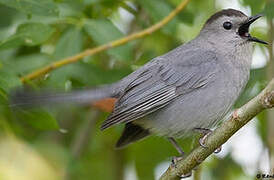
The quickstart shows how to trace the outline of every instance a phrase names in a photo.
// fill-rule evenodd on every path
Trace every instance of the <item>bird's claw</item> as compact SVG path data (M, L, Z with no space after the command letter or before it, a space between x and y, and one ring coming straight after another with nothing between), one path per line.
M181 156L176 156L178 157L175 156L173 157L172 158L170 167L173 168L177 168L176 164L178 164L176 163L184 158ZM181 174L179 175L178 173L178 177L183 178L191 177L192 175L192 171L186 174Z
M222 146L218 147L214 152L216 154L220 152L221 152L222 148Z
M176 168L176 166L177 162L181 160L182 159L184 158L181 156L177 156L179 157L174 156L173 158L172 156L171 165L170 164L171 168Z
M199 140L200 147L201 146L204 148L208 148L205 144L206 139L212 132L213 131L209 129L197 128L196 127L197 130L202 131L203 135L204 133L203 138L202 136ZM216 154L220 152L222 148L221 146L217 148L214 152Z
M179 175L180 178L187 178L192 176L192 171L188 172L190 173L184 174Z
M205 146L205 142L206 138L210 135L210 133L206 133L204 136L199 139L199 142L200 146L204 147L202 148L207 148L206 144Z

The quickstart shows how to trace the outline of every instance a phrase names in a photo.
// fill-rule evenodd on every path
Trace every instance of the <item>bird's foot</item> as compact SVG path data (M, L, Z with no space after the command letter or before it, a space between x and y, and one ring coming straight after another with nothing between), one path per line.
M180 175L179 177L182 178L187 178L192 176L192 172L188 172L190 173Z
M212 132L212 130L204 128L195 128L195 130L198 130L201 134L202 132L203 137L200 138L199 141L200 146L204 147L202 148L207 148L207 146L205 144L206 139ZM218 153L220 152L222 147L221 146L217 148L214 152L214 153Z
M183 151L174 138L170 137L168 139L172 145L173 145L180 155L181 156L176 157L172 157L171 165L169 165L173 168L177 168L176 167L177 162L181 160L182 158L183 160L184 153Z
M172 157L170 168L177 168L177 166L176 166L178 161L179 161L184 158L181 156L174 156L176 157ZM192 175L192 171L186 174L181 174L179 175L178 173L178 177L183 178L191 177Z
M171 165L170 164L171 168L177 168L176 164L178 164L176 163L184 158L181 156L174 156L173 158L172 156Z
M183 151L174 138L170 137L168 139L178 152L179 152L180 156L174 157L172 157L172 162L171 160L170 168L177 168L177 162L183 159L184 153ZM192 174L192 172L190 172L186 174L181 174L179 175L178 173L178 177L182 178L186 178L191 176Z

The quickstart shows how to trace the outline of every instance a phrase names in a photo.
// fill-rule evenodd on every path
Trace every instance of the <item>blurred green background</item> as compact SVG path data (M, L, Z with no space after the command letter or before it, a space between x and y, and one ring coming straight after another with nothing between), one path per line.
M148 180L157 179L168 166L172 156L178 155L175 149L163 138L153 136L120 150L113 149L124 125L119 125L102 132L99 127L109 113L89 107L80 107L68 105L54 107L36 108L29 110L17 109L8 107L8 93L16 87L23 86L20 80L22 76L57 60L74 55L88 48L94 47L144 29L166 17L182 0L19 0L0 0L0 176L0 180L57 180L61 179L136 180ZM62 67L42 77L25 83L35 89L54 89L69 91L73 89L115 82L155 57L163 54L183 43L193 39L198 33L206 19L215 12L224 8L233 8L244 11L248 16L258 13L266 13L265 17L252 25L251 34L268 41L271 45L273 41L273 30L274 0L192 0L183 11L168 24L160 30L141 39L132 41L122 46L85 58L79 62ZM223 147L223 151L218 155L211 155L202 165L200 171L202 179L219 180L256 179L256 173L274 173L274 111L270 110L261 114L254 120L232 137ZM254 48L253 60L250 83L236 105L237 108L260 92L274 75L273 54L273 45L263 46L256 44ZM185 151L189 152L195 143L191 138L179 141Z

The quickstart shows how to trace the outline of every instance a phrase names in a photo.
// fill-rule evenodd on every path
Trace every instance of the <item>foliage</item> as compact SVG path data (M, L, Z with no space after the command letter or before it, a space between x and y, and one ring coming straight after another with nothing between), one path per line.
M165 139L154 136L132 145L122 150L115 150L114 146L122 130L122 125L100 132L99 126L109 113L101 112L94 118L95 111L88 107L61 106L53 107L38 107L34 109L17 109L9 106L8 94L14 89L23 86L19 78L26 74L57 60L74 55L88 48L94 47L122 37L150 26L168 15L181 1L177 0L131 0L127 1L121 0L24 0L0 0L0 33L0 137L0 144L4 144L6 148L0 152L0 160L4 152L14 148L14 143L18 144L18 148L23 147L32 151L22 152L21 156L32 157L42 166L35 167L42 172L49 173L49 177L59 179L65 178L70 179L123 179L123 175L132 166L138 177L143 180L155 178L155 169L159 164L170 160L170 157L177 153ZM25 84L35 89L55 89L67 91L73 89L93 86L115 82L128 74L151 59L164 53L174 48L197 35L203 23L216 9L214 0L192 0L185 10L162 29L146 37L109 50L93 56L84 58L81 62L74 63L58 69L43 77ZM227 180L247 176L239 166L228 154L224 159L213 159L205 170L211 179L217 179L222 178L218 172L222 171ZM245 102L262 89L266 82L265 67L252 70L251 80L237 106ZM252 14L260 12L266 12L268 18L273 18L274 7L272 2L267 7L264 1L242 0L241 3L252 10ZM87 143L82 146L82 153L75 154L74 149L90 118L94 122ZM266 139L265 116L261 115L258 128L263 143ZM188 153L193 146L193 139L186 139L180 143ZM252 33L257 34L261 37L267 37L266 32L255 28ZM37 174L33 175L30 173L26 179L37 179ZM0 179L6 170L0 165ZM12 167L16 173L22 171L17 167ZM24 158L24 162L31 163L28 159ZM230 165L226 169L223 164Z

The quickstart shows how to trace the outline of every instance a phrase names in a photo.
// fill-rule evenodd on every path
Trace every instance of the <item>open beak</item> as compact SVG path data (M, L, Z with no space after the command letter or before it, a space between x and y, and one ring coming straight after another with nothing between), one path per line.
M259 18L263 16L262 14L258 14L250 17L239 27L238 32L239 35L244 38L247 38L248 41L251 41L260 43L264 44L268 44L268 43L255 37L252 37L249 33L249 26Z

